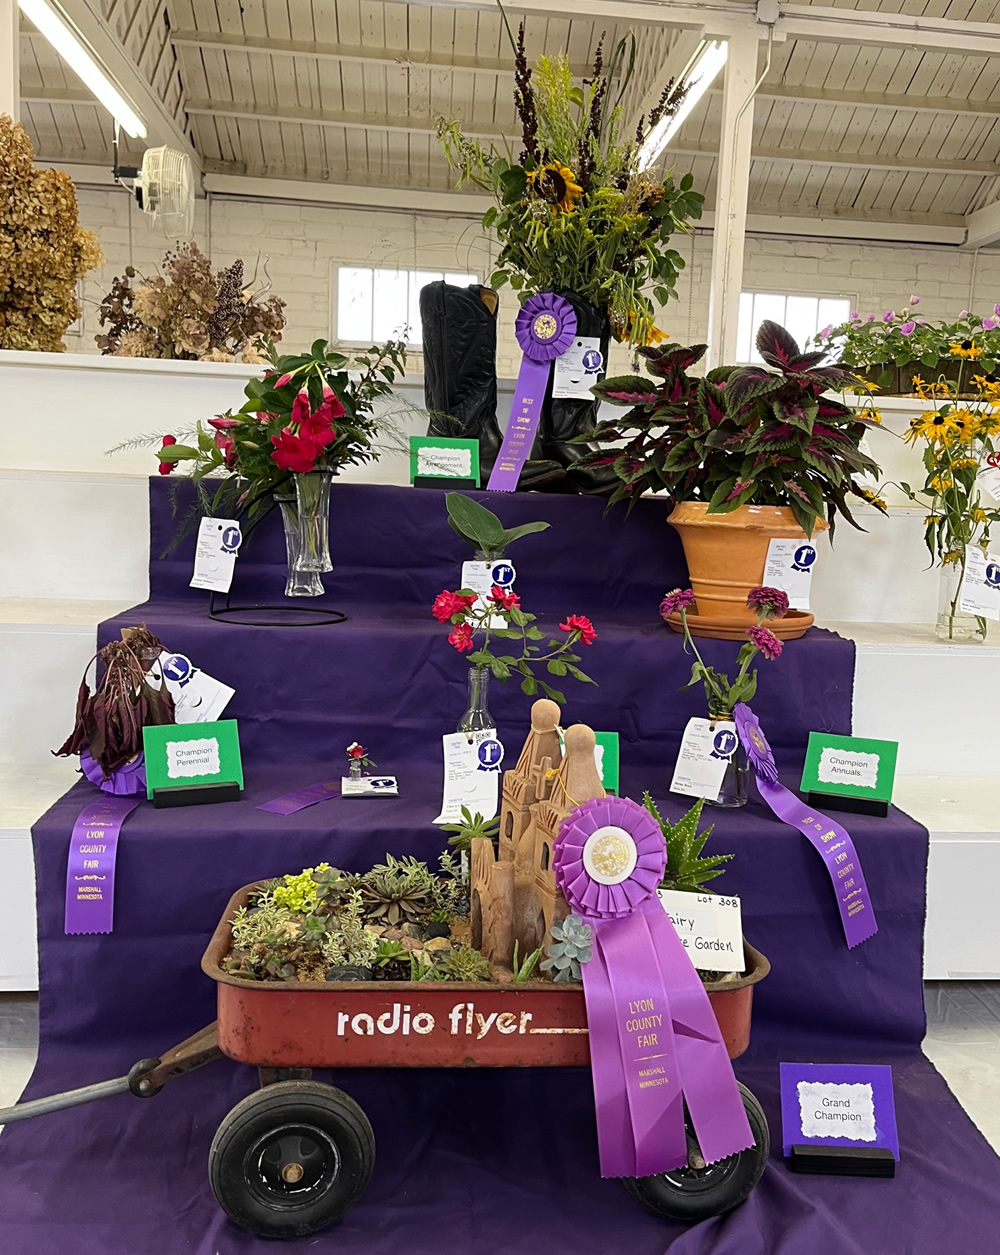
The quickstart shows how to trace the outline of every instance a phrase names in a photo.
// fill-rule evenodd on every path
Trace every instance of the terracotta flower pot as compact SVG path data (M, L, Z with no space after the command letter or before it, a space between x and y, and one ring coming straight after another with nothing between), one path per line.
M667 520L680 534L688 568L690 584L697 600L697 618L719 624L731 624L737 638L757 621L757 614L746 607L746 600L750 589L762 584L769 542L773 538L807 539L789 507L744 505L729 513L707 514L707 502L690 501L677 504ZM829 527L824 521L817 520L813 534Z

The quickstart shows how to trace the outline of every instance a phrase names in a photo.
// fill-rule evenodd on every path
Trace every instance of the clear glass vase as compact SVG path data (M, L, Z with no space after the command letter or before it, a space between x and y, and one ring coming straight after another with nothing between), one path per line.
M287 563L287 577L284 593L285 597L311 597L324 595L325 589L318 571L300 569L300 519L296 497L293 493L283 494L275 494L275 499L281 510L285 539Z
M458 732L473 732L496 728L496 723L488 708L489 683L491 675L489 668L483 667L470 667L468 677L468 707L457 728Z
M748 758L741 742L737 738L737 744L729 759L718 794L715 798L706 798L706 804L723 808L736 808L746 805L749 796L750 770ZM711 727L714 732L716 721L732 723L732 716L728 713L711 715Z
M329 514L331 474L326 472L295 473L294 478L299 534L299 552L296 569L303 572L327 573L333 570L329 549Z
M981 643L987 638L987 622L985 618L960 610L960 592L964 571L964 554L961 560L941 567L939 577L939 598L935 634L939 641L950 643Z
M362 777L362 765L361 760L352 758L349 764L349 779L354 780L360 780Z

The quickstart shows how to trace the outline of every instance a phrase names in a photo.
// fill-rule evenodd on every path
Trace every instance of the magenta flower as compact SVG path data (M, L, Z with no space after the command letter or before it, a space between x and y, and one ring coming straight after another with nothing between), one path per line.
M989 331L996 329L998 325L997 319L988 317L982 320L982 326L984 330Z
M874 313L870 313L866 316L865 321L868 323L872 323L875 319Z
M300 423L311 416L311 409L309 395L307 389L301 389L292 404L291 417L292 423Z
M855 322L861 322L861 316L858 311L851 311L850 316L850 321Z
M965 318L969 316L969 312L966 308L959 313L959 318Z
M758 648L765 658L772 661L777 659L781 654L783 647L782 642L768 629L762 626L748 628L747 634L752 643Z
M995 304L994 309L995 315L996 313L999 317L1000 315L1000 304Z
M901 334L908 336L913 333L916 327L916 321L908 321L901 325L900 330Z
M286 386L290 382L292 377L291 373L285 373L272 385L276 388L281 388Z
M910 299L910 306L917 306L920 302L920 296L911 294Z
M747 607L753 610L766 612L769 618L779 618L784 616L789 608L789 600L787 595L783 590L766 586L760 586L751 589L747 598Z
M659 608L661 616L665 619L670 615L696 606L696 599L692 590L675 589L664 596Z
M895 317L895 310L888 310L883 316L882 321L885 323L890 323Z
M832 325L828 325L822 329L818 333L818 338L823 339L827 338L831 333L832 329Z

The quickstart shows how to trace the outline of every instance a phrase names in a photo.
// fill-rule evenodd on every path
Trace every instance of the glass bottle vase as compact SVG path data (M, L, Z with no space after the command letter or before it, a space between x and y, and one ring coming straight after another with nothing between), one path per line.
M986 639L987 623L985 618L960 610L960 593L964 570L964 556L962 560L941 567L939 575L939 596L935 635L939 641L956 644L967 643L981 643Z
M327 472L296 473L293 477L295 489L299 536L299 551L296 567L298 571L325 573L333 570L329 549L329 515L331 474Z
M468 707L457 728L458 732L473 732L496 728L496 723L488 708L489 684L491 673L488 667L473 667L468 670Z
M275 493L275 500L281 509L285 540L287 564L287 577L284 593L285 597L310 597L324 595L325 589L318 571L299 569L300 537L299 514L296 497L293 493L283 494Z
M746 753L737 735L736 744L729 758L718 794L715 798L706 798L706 804L723 808L736 808L746 805L749 796L750 768ZM710 728L714 732L717 722L724 722L732 724L732 714L728 712L721 712L710 715Z
M349 763L349 779L354 780L360 780L362 777L362 763L360 759L352 758Z

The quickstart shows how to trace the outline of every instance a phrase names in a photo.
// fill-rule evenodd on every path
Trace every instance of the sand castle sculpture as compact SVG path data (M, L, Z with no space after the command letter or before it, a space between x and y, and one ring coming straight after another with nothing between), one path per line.
M564 733L565 755L561 755L559 737L559 705L543 698L532 705L530 731L514 770L504 773L498 856L489 838L473 839L470 852L470 888L472 920L472 943L496 963L510 967L515 939L522 959L540 945L550 944L552 923L566 917L568 909L552 870L552 850L563 820L580 804L605 795L594 757L595 735L589 727L577 723Z

